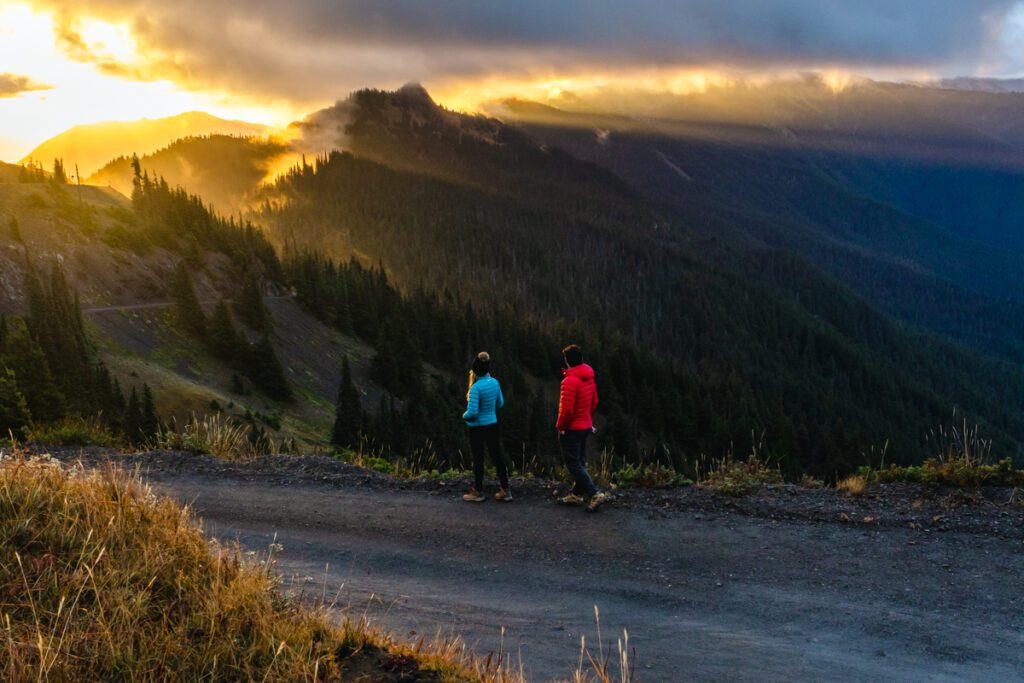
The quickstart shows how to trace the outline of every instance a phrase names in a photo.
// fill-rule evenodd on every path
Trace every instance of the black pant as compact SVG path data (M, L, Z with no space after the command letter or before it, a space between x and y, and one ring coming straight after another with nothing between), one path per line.
M507 491L509 487L507 467L500 445L498 423L476 427L469 427L469 435L471 450L473 458L475 487L477 491L482 491L484 472L484 451L486 447L494 464L502 487Z
M563 455L565 465L574 481L572 492L577 495L585 497L593 496L597 492L597 488L587 470L586 457L586 443L591 431L587 430L566 430L559 440Z

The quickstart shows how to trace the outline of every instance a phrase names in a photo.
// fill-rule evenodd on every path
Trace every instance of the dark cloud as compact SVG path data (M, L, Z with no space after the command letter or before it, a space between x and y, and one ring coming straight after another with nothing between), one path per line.
M13 97L25 92L44 90L49 90L51 86L37 83L24 76L20 76L12 73L0 73L0 98L6 98Z
M1017 2L1008 0L633 0L629 2L581 0L301 0L290 2L269 0L95 0L89 3L47 0L69 26L86 5L90 13L129 21L150 50L148 68L154 78L168 76L292 97L321 97L339 88L443 78L474 73L545 68L717 65L740 67L813 67L821 65L976 70L1000 58L991 51ZM73 39L65 41L70 52L77 49Z

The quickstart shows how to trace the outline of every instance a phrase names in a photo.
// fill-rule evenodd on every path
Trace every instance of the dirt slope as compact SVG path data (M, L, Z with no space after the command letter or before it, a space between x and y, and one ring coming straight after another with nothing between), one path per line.
M128 458L126 464L139 464L158 488L196 505L212 533L263 551L274 539L284 546L280 567L303 593L337 595L340 602L407 637L432 636L438 629L460 633L483 650L498 649L505 627L504 648L521 657L532 679L545 680L574 670L581 636L596 644L592 609L598 604L606 641L628 627L641 681L711 680L1012 680L1024 677L1024 613L1018 583L1024 572L1022 513L977 503L965 512L950 511L951 524L911 528L906 520L888 525L841 522L836 507L821 503L834 492L764 492L738 503L698 490L659 494L629 493L598 516L558 507L543 483L529 484L515 504L467 506L457 499L458 485L402 484L315 457L227 465L204 457L156 453ZM839 504L855 516L885 502L884 496L873 502ZM974 523L985 516L995 519L993 526ZM928 502L914 514L932 515Z

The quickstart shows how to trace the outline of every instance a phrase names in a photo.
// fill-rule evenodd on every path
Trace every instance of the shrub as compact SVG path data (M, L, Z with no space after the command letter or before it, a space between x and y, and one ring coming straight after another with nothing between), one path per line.
M78 417L67 417L55 422L33 424L26 429L27 440L51 446L89 446L112 447L121 445L119 440L100 421L98 416L90 419Z
M673 468L658 464L650 464L642 466L626 465L611 473L610 482L621 488L639 487L644 488L666 488L691 485L693 482L679 473Z
M739 496L748 494L757 486L767 484L777 484L782 483L783 477L778 467L772 466L760 459L755 451L746 460L740 461L734 459L732 455L728 455L712 464L710 470L701 483L714 488L725 494Z

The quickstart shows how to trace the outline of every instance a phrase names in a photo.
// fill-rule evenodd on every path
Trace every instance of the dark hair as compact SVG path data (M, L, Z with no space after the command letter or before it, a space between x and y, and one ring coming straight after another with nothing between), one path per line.
M481 377L489 372L490 358L489 354L486 352L479 352L473 362L472 367L472 371L477 377Z
M564 359L569 367L574 367L581 364L583 361L583 353L581 348L575 344L570 344L563 349L562 352Z

